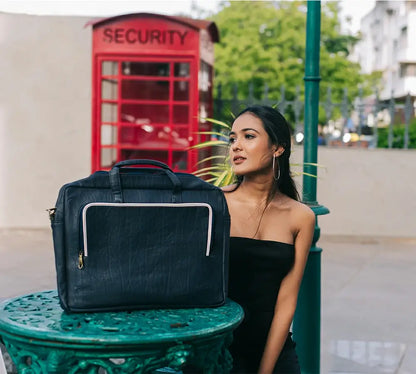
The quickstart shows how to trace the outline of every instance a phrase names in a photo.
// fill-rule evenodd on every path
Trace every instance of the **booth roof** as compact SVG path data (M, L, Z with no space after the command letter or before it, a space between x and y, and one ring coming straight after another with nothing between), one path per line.
M163 18L175 22L183 24L190 27L198 30L202 29L206 29L210 34L213 42L219 42L219 32L216 24L212 21L197 19L190 18L181 16L171 16L159 14L149 13L131 13L133 14L118 15L118 16L95 19L90 21L86 23L85 27L91 26L94 28L101 26L107 23L114 22L120 20L124 18L144 17Z

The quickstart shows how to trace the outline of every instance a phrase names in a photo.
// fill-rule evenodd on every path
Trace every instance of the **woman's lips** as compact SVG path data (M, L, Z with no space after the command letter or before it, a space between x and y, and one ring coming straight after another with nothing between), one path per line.
M238 164L237 165L242 163L247 159L241 156L237 156L233 158L233 160L234 164Z

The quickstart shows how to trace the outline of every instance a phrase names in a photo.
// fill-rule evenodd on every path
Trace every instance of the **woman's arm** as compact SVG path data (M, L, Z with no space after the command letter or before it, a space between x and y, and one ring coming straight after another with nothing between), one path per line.
M285 342L293 319L296 307L298 294L309 252L313 236L315 224L315 214L308 208L306 209L301 209L296 219L299 224L299 228L295 240L295 259L294 264L291 270L282 281L275 307L274 315L258 372L260 374L265 374L272 373L275 365Z

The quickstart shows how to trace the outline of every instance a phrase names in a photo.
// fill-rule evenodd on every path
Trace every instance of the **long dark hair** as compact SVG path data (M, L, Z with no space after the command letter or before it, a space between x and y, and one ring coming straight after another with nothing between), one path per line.
M237 118L245 113L249 113L260 119L268 136L269 136L271 144L278 146L282 146L285 150L276 160L278 168L276 170L273 187L269 195L269 202L273 198L277 191L279 191L293 199L299 201L299 195L294 181L291 174L289 160L291 152L291 133L289 125L283 115L277 110L271 107L256 105L247 107L237 115ZM236 189L240 185L244 178L244 176L238 176Z

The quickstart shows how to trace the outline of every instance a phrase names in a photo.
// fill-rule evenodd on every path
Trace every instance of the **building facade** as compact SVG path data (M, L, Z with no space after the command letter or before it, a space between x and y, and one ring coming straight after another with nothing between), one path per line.
M399 100L404 98L409 92L413 99L416 95L416 2L411 0L400 0L398 1L377 1L374 8L367 15L362 18L360 30L363 39L356 45L355 56L361 66L364 73L370 73L374 71L383 71L383 86L380 96L380 100L388 100L392 95Z

